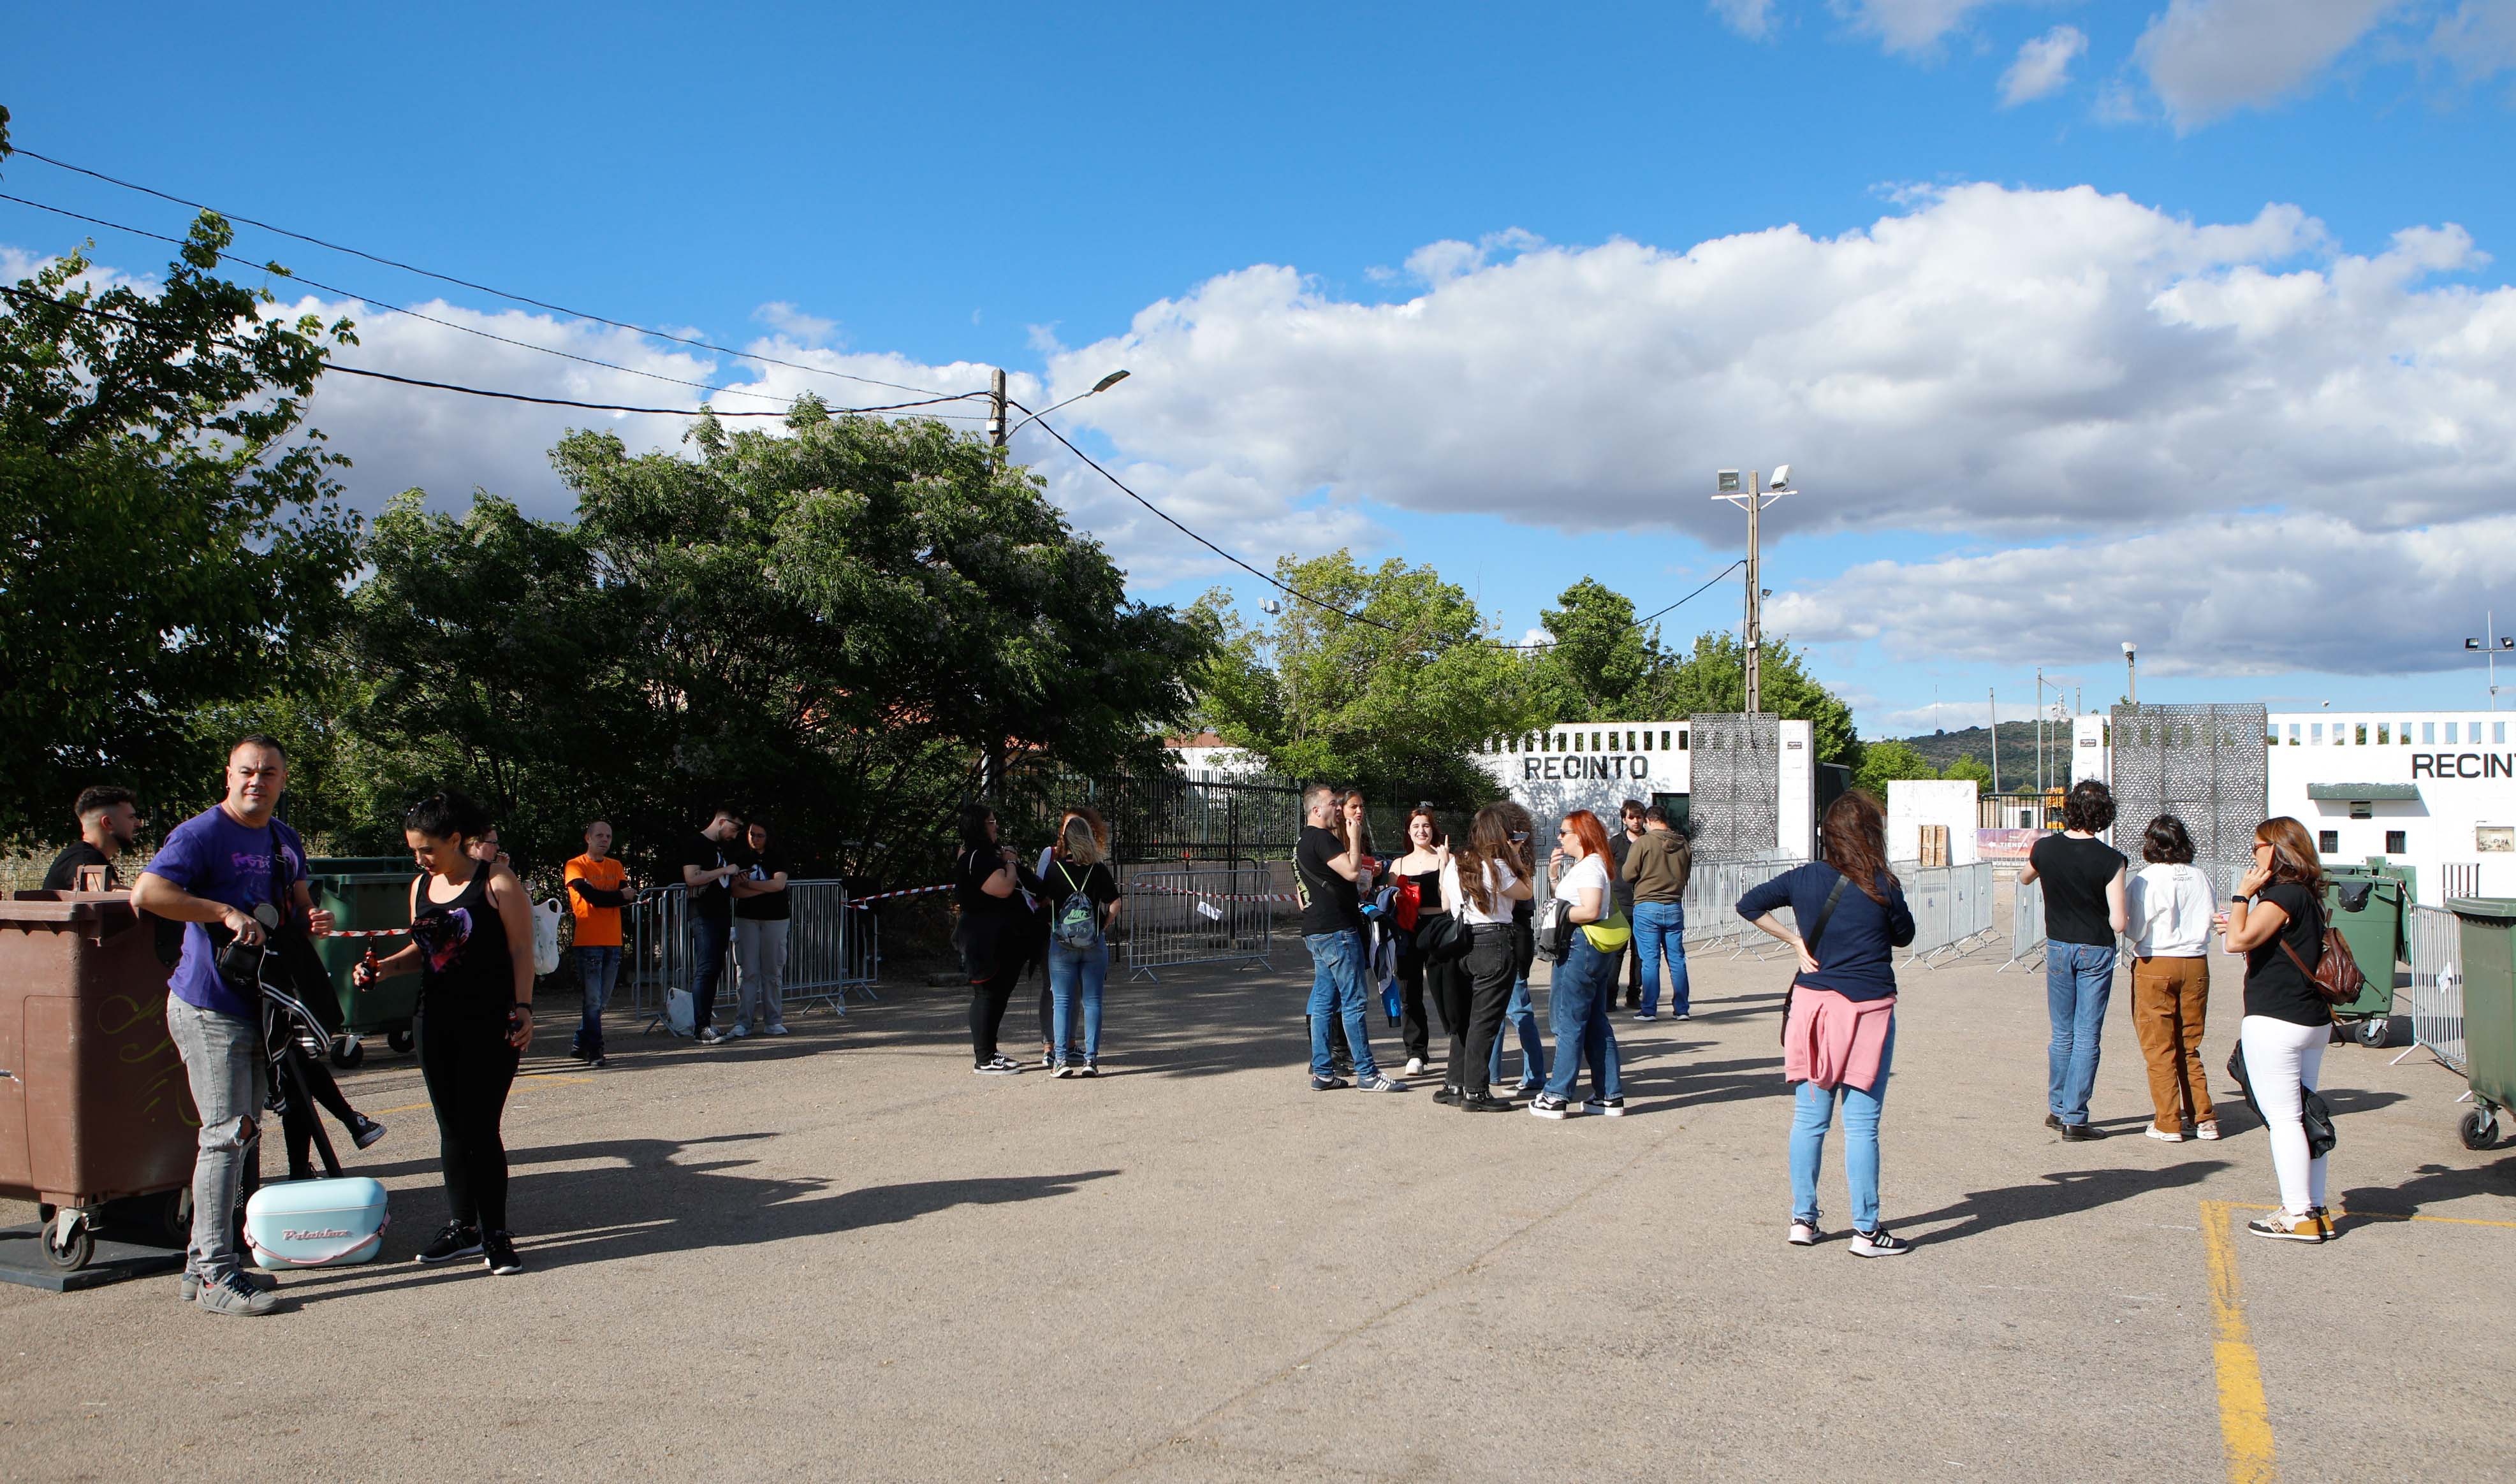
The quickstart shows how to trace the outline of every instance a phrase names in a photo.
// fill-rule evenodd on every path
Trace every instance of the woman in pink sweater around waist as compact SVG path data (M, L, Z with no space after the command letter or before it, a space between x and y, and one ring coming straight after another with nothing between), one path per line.
M1746 892L1737 905L1742 919L1794 948L1800 970L1793 982L1782 1037L1785 1079L1798 1085L1788 1152L1794 1208L1787 1240L1809 1247L1821 1238L1817 1186L1824 1145L1839 1094L1845 1122L1844 1159L1855 1222L1851 1253L1864 1257L1904 1255L1910 1245L1884 1230L1879 1216L1877 1130L1892 1062L1895 1038L1893 950L1911 944L1916 928L1897 879L1887 868L1883 809L1873 796L1856 789L1833 802L1820 826L1820 861L1798 867ZM1773 914L1787 904L1795 926L1786 927Z

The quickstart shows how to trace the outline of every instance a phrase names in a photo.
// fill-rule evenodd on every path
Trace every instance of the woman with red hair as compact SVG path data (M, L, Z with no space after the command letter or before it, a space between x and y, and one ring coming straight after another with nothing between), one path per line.
M1553 863L1564 870L1553 890L1567 901L1573 929L1565 959L1556 969L1550 990L1550 1019L1556 1043L1552 1074L1530 1107L1533 1116L1557 1121L1584 1111L1616 1118L1624 1113L1615 1039L1610 1019L1614 976L1630 937L1630 927L1614 908L1608 836L1596 814L1578 809L1563 818ZM1576 1108L1569 1096L1585 1060L1591 1069L1593 1096Z

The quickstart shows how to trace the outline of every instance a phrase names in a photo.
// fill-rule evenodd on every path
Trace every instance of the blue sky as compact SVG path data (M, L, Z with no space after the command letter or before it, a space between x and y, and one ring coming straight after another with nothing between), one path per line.
M0 83L20 145L508 290L878 378L963 391L1002 363L1025 392L1066 395L1116 363L1136 377L1073 410L1075 435L1182 518L1254 561L1336 546L1432 563L1481 594L1509 639L1584 574L1659 607L1736 556L1739 518L1705 499L1714 468L1793 461L1805 489L1771 512L1766 558L1776 628L1803 637L1871 733L1910 730L1939 703L2023 716L2037 663L2112 699L2124 638L2142 642L2145 697L2480 706L2483 688L2453 652L2492 604L2516 627L2516 296L2507 285L2516 20L2510 0L1727 0L1538 16L1526 8L1279 6L1237 18L1153 7L773 7L434 8L424 13L269 6L240 21L191 7L123 7L109 51L68 12L17 18ZM539 456L565 418L327 387L315 419L355 458L361 503L416 482L452 506L480 483L549 515L566 508ZM812 382L614 332L247 231L239 249L357 294L640 368L785 394ZM491 346L366 309L356 363L513 390L668 406L693 393ZM1227 575L1029 434L1020 448L1156 600L1183 600ZM0 201L0 250L15 270L94 231L100 265L145 277L164 248ZM165 232L183 210L18 159L0 189ZM1735 582L1673 616L1672 638L1738 619ZM677 426L641 417L623 435L669 445Z

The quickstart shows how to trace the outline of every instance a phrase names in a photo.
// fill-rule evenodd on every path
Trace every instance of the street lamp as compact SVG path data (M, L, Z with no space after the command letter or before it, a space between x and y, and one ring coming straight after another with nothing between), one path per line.
M2136 647L2134 642L2126 640L2121 642L2121 649L2125 659L2127 679L2127 704L2136 708L2137 704L2135 659Z
M1105 392L1130 376L1130 371L1122 368L1106 375L1085 392L1065 399L1040 412L1032 413L1009 428L1006 423L1008 401L1006 373L1000 368L991 371L990 411L986 426L986 434L991 445L1000 450L1006 446L1012 433L1029 423L1073 402Z
M1761 599L1771 594L1760 583L1759 515L1763 507L1785 494L1797 492L1790 482L1790 465L1777 465L1770 487L1761 483L1759 471L1747 471L1726 470L1716 472L1716 493L1711 498L1740 506L1747 515L1747 543L1743 650L1745 714L1754 715L1761 709Z
M2463 646L2468 651L2484 652L2489 678L2490 708L2495 711L2495 699L2498 692L2495 677L2495 664L2496 653L2516 648L2516 637L2496 636L2495 632L2495 613L2486 612L2485 639L2466 638Z

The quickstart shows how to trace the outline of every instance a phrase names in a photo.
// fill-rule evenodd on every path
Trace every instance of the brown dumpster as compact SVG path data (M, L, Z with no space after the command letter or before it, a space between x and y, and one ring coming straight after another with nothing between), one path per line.
M98 1224L139 1213L167 1237L186 1229L198 1123L183 1065L164 1021L168 971L155 953L154 934L122 894L21 891L0 906L0 1193L47 1206L46 1254L61 1268L86 1265Z

